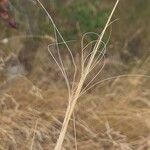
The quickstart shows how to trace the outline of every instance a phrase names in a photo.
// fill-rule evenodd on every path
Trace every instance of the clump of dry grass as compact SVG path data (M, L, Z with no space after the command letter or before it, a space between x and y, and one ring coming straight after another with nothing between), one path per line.
M59 31L48 12L47 11L39 0L37 0L46 13L53 25L55 34L56 42L56 46L58 54L59 59L59 63L56 59L49 47L49 51L52 57L58 66L62 73L66 82L68 90L68 101L69 103L66 112L64 120L60 134L56 145L55 150L60 150L62 147L63 142L67 131L68 125L76 105L77 101L84 91L83 88L85 82L87 78L87 77L90 73L99 63L104 57L105 51L103 53L103 51L99 54L97 54L99 50L104 35L106 30L110 23L110 21L115 10L119 2L119 0L117 0L105 26L102 32L95 43L94 41L94 45L95 44L92 51L85 57L84 52L86 46L84 47L82 47L81 66L81 73L79 79L79 81L76 81L77 67L73 56L71 51ZM72 86L71 86L66 72L64 66L60 53L59 49L57 33L60 37L62 41L65 45L69 52L70 53L74 68L75 71L73 77L72 82ZM94 80L101 71L103 69L103 65L102 67L91 80L88 84L87 86ZM74 83L77 82L76 85ZM87 63L84 62L88 61L87 62Z
M86 93L78 102L74 111L75 111L76 142L78 149L89 149L120 150L137 150L138 148L142 150L149 146L149 135L150 125L149 114L150 116L149 105L145 102L150 96L147 87L140 89L143 87L141 78L137 78L138 81L132 82L129 80L125 80L119 79L111 84L111 88L109 84L103 84L103 90L97 88L94 94ZM35 90L31 91L34 86L30 80L22 76L17 76L1 86L0 90L1 90L0 98L2 103L0 105L1 106L0 141L1 149L7 149L11 148L15 150L18 149L31 149L35 150L40 149L54 149L62 124L63 118L67 104L65 100L68 91L59 89ZM75 149L74 138L74 121L72 118L70 122L63 146L63 149ZM105 87L108 90L104 90ZM138 98L141 100L136 100Z
M39 0L37 0L40 5L46 13L52 23L54 30L56 42L54 45L56 48L56 53L52 51L51 47L50 46L52 45L49 45L49 52L60 70L65 80L67 86L68 92L68 104L65 116L57 143L55 149L56 150L60 150L62 147L63 141L64 141L68 126L69 122L70 121L74 111L77 101L80 97L82 95L91 88L96 85L116 78L129 77L134 77L136 76L141 77L145 77L149 78L149 76L143 75L121 75L117 77L111 77L100 81L95 83L94 82L97 77L101 72L103 69L105 65L105 61L106 45L102 40L106 30L109 25L111 24L110 21L115 10L119 2L119 0L117 0L115 5L102 32L100 35L96 34L98 35L98 39L89 43L86 45L84 45L84 40L86 36L87 35L92 33L88 33L83 36L81 44L81 65L80 67L76 65L76 60L75 62L74 56L67 43L63 38L55 24L53 20L47 11ZM70 55L74 69L73 77L72 77L71 81L69 80L64 63L64 62L61 55L60 48L60 44L64 44L68 51ZM75 121L75 117L73 117L74 122L75 142L76 143L76 132ZM86 52L86 48L88 47L90 46L92 47L91 51ZM94 72L94 76L91 76L91 73L93 70L97 72ZM103 64L99 67L101 68L96 68L101 62ZM102 51L98 50L103 46ZM63 42L59 42L59 37L61 41ZM76 144L76 149L77 149L77 145ZM57 57L56 55L57 52ZM77 77L78 74L78 79Z

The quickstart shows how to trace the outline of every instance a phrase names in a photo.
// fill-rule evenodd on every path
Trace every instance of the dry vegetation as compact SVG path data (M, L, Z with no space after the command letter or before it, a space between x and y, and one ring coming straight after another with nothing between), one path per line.
M85 74L87 68L83 66L82 54L81 51L86 44L90 43L89 38L85 39L84 45L79 46L80 42L71 41L67 42L73 53L70 58L70 54L65 47L65 41L60 41L59 48L61 57L61 61L55 47L58 44L49 45L51 43L55 41L57 36L55 38L46 35L37 37L41 39L40 43L35 54L34 60L32 60L33 68L31 72L27 73L21 65L17 57L20 49L24 46L23 39L26 37L18 37L18 35L11 38L1 40L0 59L0 115L1 119L0 124L0 150L50 150L55 148L58 139L69 102L68 99L73 97L80 81L81 73ZM142 58L134 57L126 51L138 36L143 31L140 28L135 34L126 40L123 47L124 53L120 55L126 56L128 61L129 55L134 59L127 64L116 54L105 59L105 53L107 52L106 45L100 45L101 51L95 52L94 63L98 64L82 86L77 103L73 110L67 130L62 148L64 150L146 150L150 150L150 79L149 75L150 71L150 58L144 50ZM88 45L83 52L84 60L90 52L92 57L91 49L96 42L92 41L93 43ZM62 59L64 70L60 71L57 65L52 58L56 58L56 61L61 64ZM74 67L71 57L73 57L77 67L76 80L74 80ZM68 78L69 85L67 90L63 75ZM100 73L92 84L88 84L101 69ZM118 48L117 42L110 45L109 49ZM13 74L11 69L14 64L19 65L19 69L13 68ZM94 84L97 84L85 93L83 92ZM85 66L88 66L89 61L85 61ZM47 44L49 47L49 51L47 51ZM78 49L76 53L73 49ZM84 94L80 98L82 91ZM119 35L115 33L116 38ZM65 76L65 71L68 73ZM68 91L70 87L70 94ZM100 43L102 42L100 37ZM88 68L93 68L93 66Z

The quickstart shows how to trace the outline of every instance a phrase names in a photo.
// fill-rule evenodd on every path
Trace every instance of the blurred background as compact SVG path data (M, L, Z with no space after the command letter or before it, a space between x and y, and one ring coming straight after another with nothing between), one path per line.
M8 25L8 22L0 18L0 99L1 115L4 121L0 126L14 138L16 142L13 141L1 132L0 136L4 140L0 140L0 145L5 149L12 147L15 149L19 148L26 149L31 145L32 137L34 130L30 135L29 130L34 128L37 118L40 118L38 125L33 149L37 150L41 149L46 150L53 148L59 132L67 104L66 98L67 90L62 75L47 50L49 44L55 43L55 37L52 24L43 10L37 2L33 0L9 0L9 14L11 18L14 18L17 23L17 28L15 29ZM149 78L140 77L130 78L118 78L101 86L96 86L94 90L90 90L85 96L81 98L75 111L76 114L78 150L90 150L94 149L111 150L148 150L149 145L150 127L150 99L150 82ZM150 0L121 0L117 8L113 17L114 22L110 25L104 37L106 43L110 35L110 39L107 45L107 62L100 77L100 80L118 75L127 74L136 74L149 75L150 71L150 13ZM100 34L107 20L116 0L40 0L50 14L64 39L69 42L74 58L78 63L81 53L80 42L84 33L89 32L95 32ZM71 143L74 139L72 123L71 124L65 141L64 148L73 149L77 146ZM67 67L69 78L73 72L70 60L71 61L63 45L61 51L62 58ZM97 36L91 35L86 38L86 42L96 40ZM10 115L10 112L14 112L14 115ZM23 140L27 140L25 145ZM45 142L41 141L46 138ZM29 121L29 124L24 123Z
M117 20L109 27L108 32L104 38L104 41L106 41L111 31L111 37L107 46L107 52L113 62L113 58L117 62L124 65L124 66L119 67L118 71L121 71L125 69L130 69L134 66L138 67L148 59L149 53L149 22L150 24L149 17L150 12L149 9L150 2L147 0L143 1L139 0L133 0L132 2L123 0L120 3L118 8L115 13L113 20ZM46 51L47 46L45 42L49 44L53 43L55 39L52 25L45 13L37 3L36 1L32 0L24 1L26 0L19 1L15 0L10 2L9 14L15 19L18 25L18 29L13 29L7 25L7 23L1 20L0 26L1 34L1 53L17 52L20 60L28 71L30 72L33 67L33 61L38 48L40 47L44 48L43 51ZM104 26L114 3L115 2L111 0L101 1L97 0L85 1L73 1L75 0L68 1L50 0L52 1L44 0L43 4L51 15L55 23L66 41L71 40L75 40L76 46L77 47L79 46L79 42L84 33L89 32L93 32L100 33ZM94 35L90 35L87 40L93 40L95 39ZM80 51L76 47L76 54ZM8 39L7 43L4 42Z

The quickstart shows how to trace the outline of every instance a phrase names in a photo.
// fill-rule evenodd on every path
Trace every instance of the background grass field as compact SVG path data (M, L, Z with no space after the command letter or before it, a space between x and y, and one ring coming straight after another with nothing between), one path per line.
M111 31L111 36L107 45L106 64L96 81L100 81L115 76L112 80L108 80L88 91L84 95L80 97L75 108L74 113L75 118L71 118L63 146L63 150L70 150L74 149L83 150L149 150L150 146L150 77L149 79L150 67L150 34L150 22L149 18L150 14L150 0L121 0L116 10L112 20L116 20L108 29L104 37L104 42L107 42ZM55 41L53 28L48 18L40 6L31 1L17 0L11 1L11 12L15 17L19 25L17 31L7 26L5 22L0 21L0 115L1 119L0 124L0 150L49 150L54 149L56 142L58 138L68 103L67 99L68 93L64 79L60 71L47 50L47 46ZM80 59L81 51L80 44L83 34L87 32L95 32L100 33L105 25L115 1L111 0L75 0L58 0L54 1L44 0L42 2L50 14L64 38L68 43L78 67L80 68ZM32 70L26 72L20 71L13 74L11 71L14 65L19 63L18 58L18 54L22 49L26 50L24 55L35 55L29 61L32 66ZM60 44L60 52L69 79L71 79L73 72L73 68L71 60L63 44ZM85 43L95 40L98 37L92 34L86 38ZM54 46L50 46L50 48L57 60ZM100 67L97 67L89 78L90 80ZM118 76L132 74L135 76ZM88 81L84 86L88 85Z

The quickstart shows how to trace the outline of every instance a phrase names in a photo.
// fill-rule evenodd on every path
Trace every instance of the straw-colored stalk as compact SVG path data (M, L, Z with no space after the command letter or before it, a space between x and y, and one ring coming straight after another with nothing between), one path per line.
M102 40L107 28L110 24L111 19L119 2L119 0L117 0L113 8L105 26L102 32L99 36L96 42L92 51L89 56L87 61L87 65L84 64L83 60L83 56L81 56L81 62L82 68L79 81L76 85L76 88L74 83L75 81L75 79L77 68L76 64L70 49L69 48L66 42L63 38L59 31L50 15L47 11L43 5L40 1L41 0L37 0L37 1L46 13L50 20L54 28L54 31L56 40L56 44L59 58L60 64L58 62L51 52L49 49L49 51L51 55L61 71L63 75L67 85L69 96L69 104L68 104L65 116L61 130L60 134L55 147L55 150L60 150L62 149L62 145L67 131L68 125L72 115L73 115L74 109L76 105L77 101L82 94L82 92L83 86L87 78L87 77L95 65L95 59L97 62L97 58L96 55L98 51L100 46L103 42ZM58 45L57 36L57 32L60 37L68 50L71 56L75 70L75 71L73 79L73 84L71 89L70 86L64 67L60 54Z

